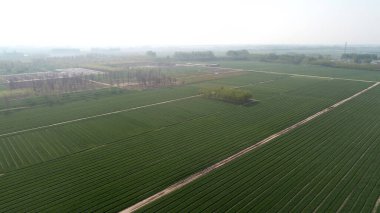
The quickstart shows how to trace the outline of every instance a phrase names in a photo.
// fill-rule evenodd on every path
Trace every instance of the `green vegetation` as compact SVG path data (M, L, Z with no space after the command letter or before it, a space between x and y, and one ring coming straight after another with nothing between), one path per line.
M351 53L349 54L345 53L347 54L342 54L342 56L341 58L345 60L351 60L356 63L369 63L373 61L373 60L377 60L378 58L377 54L359 54Z
M178 60L198 60L202 61L207 60L211 60L215 59L215 56L213 52L211 51L196 51L192 52L175 52L173 57Z
M308 63L323 59L324 57L321 55L313 56L309 56L302 54L280 54L280 55L273 53L269 53L271 54L252 54L251 59L265 62L278 63L284 63L295 64Z
M289 64L271 63L252 61L224 61L220 63L222 67L235 68L250 70L264 71L273 72L277 72L286 74L289 73L293 74L312 75L327 77L347 78L361 80L380 81L380 72L367 70L352 69L340 68L336 68L327 66L323 66L308 64L298 64L300 65Z
M105 92L97 98L92 95L87 96L83 93L72 99L59 99L62 100L60 104L38 106L15 112L4 114L0 114L0 134L26 129L38 126L42 126L64 121L70 120L121 110L170 100L185 97L196 94L198 89L191 87L184 87L173 89L168 88L159 90L131 91L113 94ZM46 104L46 97L41 97L42 101Z
M380 71L380 64L372 64L370 63L378 58L376 54L343 54L341 57L342 61L335 58L333 58L329 55L313 54L305 55L307 54L295 54L297 53L289 54L263 53L259 54L255 53L251 54L246 50L242 50L236 51L231 50L226 53L227 58L217 58L222 61L229 60L242 60L254 62L280 63L284 64L301 65L309 64L312 65L316 65L324 67L328 67L350 69Z
M152 131L157 129L190 121L205 116L211 115L216 111L221 111L233 108L227 105L198 98L177 102L169 103L139 110L128 111L112 115L95 118L41 129L7 136L0 137L0 147L2 155L0 155L0 173L7 171L32 165L38 163L79 152L110 143L114 143L121 140L125 141L132 137Z
M257 83L269 79L269 74L256 74L252 73L244 78L240 76L232 78L230 84L239 83L243 87L249 79L253 83L244 88L260 97L267 97L254 107L244 107L197 98L186 101L154 106L110 116L23 133L1 138L0 144L2 153L0 162L5 173L0 179L0 208L4 211L118 211L129 206L183 178L248 146L368 86L368 83L358 82L313 79L281 78L274 74L271 82ZM138 106L148 102L153 103L154 98L164 101L162 93L174 97L183 96L186 91L194 94L205 82L188 87L172 89L173 93L166 89L161 89L141 92L133 105ZM87 107L99 105L78 102L77 113L87 114L96 112ZM52 113L56 106L49 111L51 119L63 114L67 116L73 114L72 107ZM101 98L99 103L109 104L107 109L111 107L116 98L111 101ZM34 119L24 119L24 125L35 126ZM29 114L39 114L33 109L22 111L24 116ZM125 100L114 105L128 104L135 93ZM214 80L213 84L229 81L226 79ZM47 114L40 110L40 118Z
M156 52L151 51L147 51L146 54L148 57L156 57L157 53L156 55Z
M380 71L380 64L359 63L351 63L339 61L331 60L322 60L318 61L315 61L312 63L311 64L323 66L336 68L353 69L367 71L365 70L372 71Z
M227 50L226 56L230 57L231 58L236 60L237 59L248 59L250 56L250 52L249 54L248 50L229 50L228 52Z
M277 212L338 212L372 212L380 193L379 181L380 171L380 146L379 142L380 132L378 127L380 110L380 88L377 87L335 110L288 134L256 150L203 178L143 209L150 212L185 212L192 211L201 212L218 211Z
M247 103L251 100L252 96L253 95L248 92L243 90L233 88L219 87L217 88L203 88L200 90L200 94L201 94L205 97L211 99L215 99L224 101L229 102L236 103L240 104Z
M147 86L142 90L128 90L120 88L107 88L47 96L29 97L0 103L0 210L6 212L117 212L138 202L193 174L306 118L374 84L360 80L380 81L380 73L373 71L331 68L314 65L302 62L296 65L285 61L298 61L297 57L278 56L276 63L261 62L243 58L245 50L230 52L229 61L211 57L223 67L240 68L256 71L243 72L178 62L181 66L162 61L132 62L116 57L101 62L91 58L73 59L72 64L76 63L102 69L107 77L96 76L93 80L120 86L124 84L123 79L146 82ZM371 211L379 195L379 143L380 134L378 130L380 86L362 95L315 120L267 144L143 209L147 211L177 212L202 211L206 212L236 210L260 212L281 211L289 212L312 211L328 212L340 209L344 212ZM147 85L160 76L185 82L172 87L153 88ZM194 52L180 60L206 61L210 54ZM223 102L245 103L253 97L261 102L253 107L245 107L240 104L231 104ZM67 59L47 59L55 66ZM360 81L323 78L317 76L356 79ZM224 101L209 100L199 96L199 91L207 97ZM293 76L288 73L316 76ZM0 94L8 90L0 88Z

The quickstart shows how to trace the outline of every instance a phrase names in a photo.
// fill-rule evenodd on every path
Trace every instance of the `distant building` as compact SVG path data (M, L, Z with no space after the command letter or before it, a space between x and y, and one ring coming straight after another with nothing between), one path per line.
M372 64L376 64L374 65L380 64L380 60L374 60L370 63Z

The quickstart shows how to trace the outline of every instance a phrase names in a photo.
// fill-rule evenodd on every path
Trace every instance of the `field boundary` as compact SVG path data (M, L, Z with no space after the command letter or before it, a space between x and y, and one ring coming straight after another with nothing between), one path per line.
M37 127L21 130L16 131L2 134L0 134L0 137L8 136L31 131L43 129L72 123L95 118L111 115L120 113L124 112L133 111L139 109L146 108L150 107L164 104L194 98L199 97L202 95L200 94L198 95L188 96L186 97L168 100L167 101L159 102L151 104L144 105L130 108L111 112L95 115L80 118L61 122L56 123Z
M202 177L217 169L246 154L251 151L256 149L285 134L299 127L332 110L364 93L380 84L380 82L376 82L376 83L370 86L365 89L358 92L353 95L334 104L300 121L295 124L280 131L234 154L188 177L173 184L161 191L133 205L121 211L121 213L128 213L133 212L161 198L181 188Z

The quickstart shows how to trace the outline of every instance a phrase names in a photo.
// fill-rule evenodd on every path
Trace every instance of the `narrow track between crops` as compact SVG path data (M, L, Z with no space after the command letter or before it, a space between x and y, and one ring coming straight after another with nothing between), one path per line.
M376 82L376 83L361 91L345 99L338 102L333 105L322 110L302 120L297 123L278 132L238 152L198 172L184 179L177 182L163 190L135 204L121 211L121 213L126 213L133 212L161 198L183 187L200 178L240 157L260 147L281 136L299 127L328 112L351 100L373 88L379 85L380 82Z
M372 213L377 213L378 211L377 210L379 209L380 205L380 195L376 203L374 208L373 209Z
M188 96L186 97L174 99L156 103L141 106L129 108L121 110L105 113L86 117L70 120L56 123L37 127L22 130L1 134L0 133L0 137L8 136L26 132L53 127L67 124L95 118L111 115L140 109L155 106L173 102L199 97L201 96L200 94L198 95Z
M19 107L11 108L1 109L0 112L7 112L16 110L25 109L32 108L30 107L24 106L26 107Z

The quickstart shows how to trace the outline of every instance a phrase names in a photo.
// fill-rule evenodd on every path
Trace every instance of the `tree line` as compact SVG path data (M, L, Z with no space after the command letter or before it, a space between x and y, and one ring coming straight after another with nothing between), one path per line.
M134 70L114 72L105 72L96 74L88 75L81 74L74 77L45 78L22 81L17 81L9 80L8 86L10 90L13 90L23 88L32 88L35 93L39 94L64 93L76 91L80 90L95 89L101 86L103 87L107 85L117 87L127 87L132 84L140 86L144 88L151 87L161 87L176 84L177 80L176 78L163 74L160 69L156 70L152 69L150 70Z
M248 59L250 56L250 54L248 50L242 49L244 50L230 50L226 52L226 56L231 58L234 59Z
M250 102L252 97L252 94L246 91L238 89L221 87L216 87L218 88L204 88L200 90L200 94L201 94L205 97L211 99L215 99L224 101L228 102L241 104Z
M349 53L345 53L347 54L342 54L341 59L345 60L349 60L354 62L355 63L370 63L374 60L378 60L378 58L377 54L363 54Z
M198 60L202 61L207 60L211 60L215 59L215 56L213 52L211 51L194 51L192 52L175 52L173 56L175 59L180 60Z

